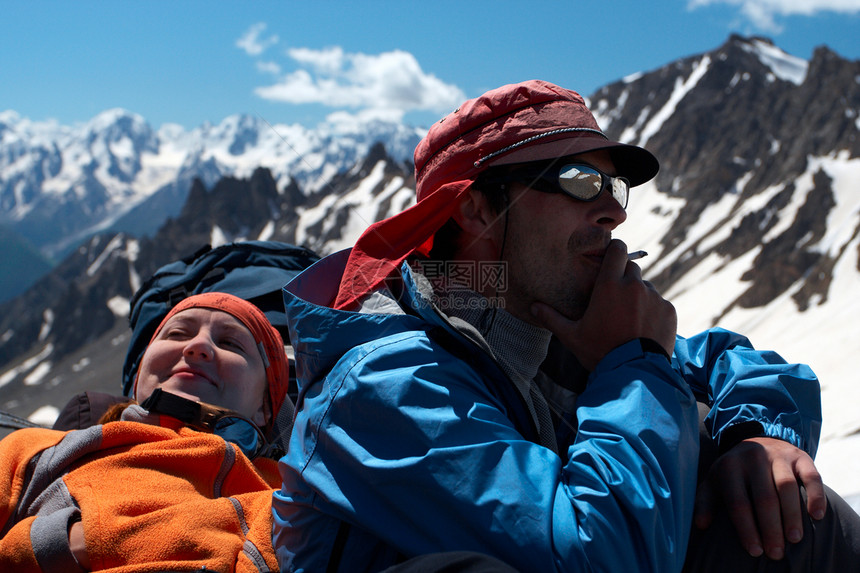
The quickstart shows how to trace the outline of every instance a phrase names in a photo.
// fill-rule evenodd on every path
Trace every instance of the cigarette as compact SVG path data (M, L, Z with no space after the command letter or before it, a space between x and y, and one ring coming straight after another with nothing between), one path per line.
M644 257L648 254L646 251L642 250L637 250L639 251L632 252L628 254L628 260L631 261L637 260Z

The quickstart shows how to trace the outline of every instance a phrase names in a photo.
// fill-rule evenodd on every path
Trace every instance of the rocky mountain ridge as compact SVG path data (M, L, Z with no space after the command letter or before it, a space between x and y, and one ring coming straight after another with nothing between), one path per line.
M411 153L424 131L407 126L378 120L359 122L337 117L310 130L298 125L272 125L260 116L234 115L215 125L207 124L189 131L171 123L155 130L140 116L119 108L102 112L87 123L74 126L61 126L51 122L34 123L10 111L0 113L0 224L12 230L49 257L62 258L68 250L95 233L107 230L129 232L138 236L151 235L167 217L179 214L194 178L211 187L224 176L249 177L257 167L269 168L281 189L295 181L307 194L321 191L333 175L350 169L364 158L375 143L384 142L389 154L398 161L411 162Z

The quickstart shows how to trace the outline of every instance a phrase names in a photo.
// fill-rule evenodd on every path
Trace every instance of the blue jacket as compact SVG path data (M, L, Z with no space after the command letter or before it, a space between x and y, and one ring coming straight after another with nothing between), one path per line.
M678 338L672 362L632 341L610 352L595 368L577 402L575 440L560 444L561 456L540 445L528 410L495 360L477 343L456 329L426 301L407 266L403 265L402 314L335 311L330 308L347 255L344 251L318 262L285 287L285 304L295 352L300 395L289 450L279 463L283 487L273 495L274 544L282 571L325 571L331 558L344 571L380 570L406 557L433 552L466 549L494 555L522 571L679 571L684 560L694 502L699 444L696 395L715 404L708 419L717 440L724 429L741 422L760 421L767 435L784 438L814 455L820 423L819 388L814 374L805 366L786 364L777 354L755 351L744 337L717 329L689 339Z

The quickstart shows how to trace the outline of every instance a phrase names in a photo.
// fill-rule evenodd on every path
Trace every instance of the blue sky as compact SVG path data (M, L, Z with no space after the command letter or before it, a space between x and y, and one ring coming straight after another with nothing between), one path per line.
M826 45L846 59L860 59L860 0L715 0L473 1L271 1L56 1L5 1L0 9L0 110L11 110L34 121L54 119L65 125L86 121L105 109L120 107L141 115L154 127L173 122L191 128L238 113L258 114L271 123L299 123L312 127L332 113L383 113L426 126L464 100L503 84L535 78L548 80L588 95L601 86L635 72L651 70L682 57L712 50L725 42L731 33L766 36L792 55L808 60L816 46Z

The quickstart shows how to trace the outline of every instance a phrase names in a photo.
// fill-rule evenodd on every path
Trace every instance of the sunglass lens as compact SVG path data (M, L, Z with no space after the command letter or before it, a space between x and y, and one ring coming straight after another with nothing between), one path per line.
M564 166L560 169L558 177L559 185L565 192L575 198L585 201L595 200L602 190L605 177L609 182L613 196L623 208L626 208L629 195L629 183L624 177L608 177L595 169L585 165L576 165L572 164Z
M600 192L602 188L602 177L600 173L595 170L583 165L566 165L560 169L558 177L559 184L567 193L576 198L581 200L588 201L594 199Z
M622 207L626 209L629 196L629 182L625 179L620 177L612 178L612 193L614 197Z

